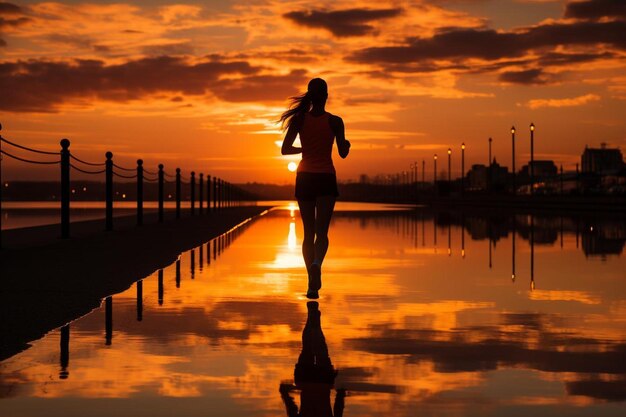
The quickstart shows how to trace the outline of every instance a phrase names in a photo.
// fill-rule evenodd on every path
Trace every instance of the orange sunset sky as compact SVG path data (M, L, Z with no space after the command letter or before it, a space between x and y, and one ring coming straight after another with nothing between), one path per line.
M499 163L511 167L510 126L517 126L517 167L529 159L529 122L536 123L535 159L552 159L566 170L572 170L586 144L599 147L601 142L626 150L626 6L625 0L423 0L379 2L349 1L158 1L0 2L0 119L6 139L41 149L58 150L58 140L67 136L77 157L99 162L109 149L119 164L130 166L141 156L150 170L161 161L170 173L177 166L223 177L229 181L292 182L294 174L287 170L287 163L298 158L280 156L281 131L274 122L287 104L287 97L304 91L310 77L324 77L329 85L328 111L343 116L353 151L347 161L335 157L339 180L357 179L360 174L377 175L409 170L411 162L426 159L427 179L432 177L432 154L444 155L448 147L453 148L453 170L458 176L460 143L466 142L466 167L487 160L487 138L493 136L493 152ZM3 159L3 179L57 179L57 168L28 166Z

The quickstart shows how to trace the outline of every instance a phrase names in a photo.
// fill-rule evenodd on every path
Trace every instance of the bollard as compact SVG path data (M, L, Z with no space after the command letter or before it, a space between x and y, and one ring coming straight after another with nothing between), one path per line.
M161 223L164 221L164 173L163 168L164 168L163 164L159 164L158 167L158 222Z
M193 171L191 172L190 181L190 214L193 216L195 213L195 172Z
M219 179L217 181L217 204L218 210L221 210L222 206L222 181L223 180Z
M138 158L137 163L137 194L136 198L137 210L137 225L140 226L143 224L143 160Z
M61 238L69 238L70 234L70 157L69 147L71 142L67 139L63 139L59 142L62 148L60 152L61 158Z
M217 178L215 177L213 177L213 211L217 211Z
M105 168L105 231L113 231L113 163L112 158L113 154L110 152L106 152L105 157L106 157Z
M180 168L176 168L176 219L180 219L181 194L181 181Z
M203 213L203 175L201 172L199 175L199 183L198 188L199 194L198 198L199 214L202 215Z
M226 206L226 182L225 180L221 180L221 184L220 182L222 192L221 193L221 203L222 208L225 208Z
M207 174L206 178L207 188L207 193L206 197L207 205L207 213L210 213L211 211L211 176Z

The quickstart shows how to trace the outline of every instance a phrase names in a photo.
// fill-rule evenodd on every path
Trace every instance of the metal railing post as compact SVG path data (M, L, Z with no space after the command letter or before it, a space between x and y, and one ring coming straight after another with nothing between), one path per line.
M180 168L176 168L176 218L178 219L180 218L181 196L181 181Z
M161 223L164 221L164 173L163 168L164 168L163 164L159 164L158 167L158 222Z
M69 147L71 142L67 139L63 139L59 142L62 148L60 152L61 158L61 235L62 238L69 238L70 234L70 154Z
M217 178L215 177L213 177L213 211L217 211Z
M195 173L196 172L192 171L190 177L190 207L190 214L193 216L195 213Z
M203 190L204 192L203 185L203 175L201 172L199 175L199 181L198 190L199 194L198 198L199 214L203 214Z
M209 214L212 210L211 209L211 176L207 174L206 178L207 188L207 194L206 198L207 202L207 211Z
M137 163L137 194L136 198L137 210L137 225L140 226L143 224L143 160L138 158Z
M105 231L113 231L113 163L112 159L113 155L111 152L106 152L105 157L106 157L105 166Z

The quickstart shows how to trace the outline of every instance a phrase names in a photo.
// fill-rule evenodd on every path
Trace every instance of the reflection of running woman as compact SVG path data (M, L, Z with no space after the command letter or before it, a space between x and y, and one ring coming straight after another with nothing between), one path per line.
M280 384L280 391L288 417L342 417L344 408L345 390L338 390L335 400L334 409L331 408L331 391L337 374L330 360L326 343L321 327L319 306L317 302L307 302L308 316L302 336L302 350L295 368L294 374L295 386L288 384ZM290 394L292 389L300 389L301 405L299 410Z
M331 155L334 140L336 139L339 154L343 159L349 154L350 142L345 139L343 119L325 111L325 106L328 95L326 82L318 77L309 82L307 92L301 96L293 97L291 108L283 113L280 120L287 129L281 151L283 155L288 155L302 153L302 158L297 171L295 196L298 201L300 213L304 228L304 237L302 251L309 278L307 298L319 298L318 292L321 287L321 266L328 248L328 230L336 199L338 195L336 177ZM298 133L300 137L301 147L292 146Z

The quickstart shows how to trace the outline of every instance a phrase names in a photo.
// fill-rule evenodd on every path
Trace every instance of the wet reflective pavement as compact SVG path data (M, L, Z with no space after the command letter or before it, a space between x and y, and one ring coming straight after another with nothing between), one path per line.
M134 284L126 291L103 300L102 307L33 343L30 348L0 363L0 416L244 416L505 415L625 415L626 403L626 262L623 252L626 241L626 223L621 219L516 215L482 217L472 213L388 210L383 207L346 205L335 214L330 233L330 247L323 269L323 286L319 303L306 303L306 277L300 251L302 231L295 206L273 211L180 256L177 262Z

